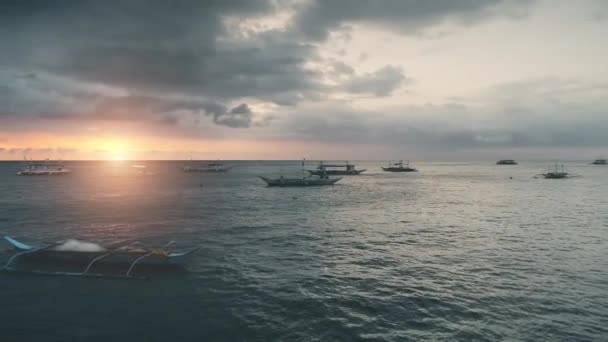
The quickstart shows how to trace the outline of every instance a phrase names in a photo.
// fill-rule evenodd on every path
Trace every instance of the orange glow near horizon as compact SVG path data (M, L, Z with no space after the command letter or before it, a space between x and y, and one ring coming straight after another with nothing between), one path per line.
M99 136L84 135L80 136L72 135L54 135L42 133L38 134L11 135L3 134L0 141L0 160L21 160L24 156L35 159L90 160L182 160L195 159L208 160L223 159L260 160L283 159L325 159L342 155L343 151L356 151L361 152L370 151L379 147L371 145L359 145L355 148L352 143L347 146L336 144L328 145L320 142L228 139L203 139L172 137L157 137L142 135L127 135L120 137L115 135Z
M108 139L95 150L100 151L107 151L110 159L118 161L125 160L129 159L129 145L122 140L118 139Z

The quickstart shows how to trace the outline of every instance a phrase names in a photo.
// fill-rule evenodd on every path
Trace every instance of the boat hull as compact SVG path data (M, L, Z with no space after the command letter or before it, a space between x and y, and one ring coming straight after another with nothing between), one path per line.
M382 167L382 170L388 172L415 172L419 171L417 169L409 168L390 167Z
M71 171L21 171L17 173L17 175L24 176L54 176L67 175L71 173Z
M190 173L221 173L226 172L230 169L208 169L192 168L186 169L186 167L183 171L183 172Z
M317 186L321 186L332 185L339 181L342 178L324 179L291 179L287 178L271 179L264 177L259 177L266 182L269 187L296 187Z
M139 258L143 257L138 263L138 265L145 265L159 267L177 267L182 266L190 259L192 252L164 254L159 253L146 256L149 252L84 252L64 251L42 250L37 252L21 256L22 260L78 264L88 264L96 258L100 258L95 264L129 265Z
M566 174L543 174L543 177L546 179L563 179L568 177L568 175Z

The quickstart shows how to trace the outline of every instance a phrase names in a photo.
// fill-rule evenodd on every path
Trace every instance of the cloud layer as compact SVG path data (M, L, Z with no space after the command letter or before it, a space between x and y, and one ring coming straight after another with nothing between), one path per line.
M10 115L33 114L21 102L35 103L51 103L51 107L67 100L71 107L90 107L90 98L83 97L78 83L93 84L113 88L117 94L99 93L89 94L104 106L111 106L113 116L118 116L113 104L133 104L133 99L145 97L151 100L152 104L137 104L136 114L124 114L133 117L149 109L153 121L159 108L166 111L201 109L195 102L227 107L229 103L246 99L290 106L307 99L325 98L337 92L386 96L399 87L405 78L401 68L388 65L370 73L355 76L353 67L341 62L342 71L349 70L353 75L342 83L328 82L324 70L313 65L324 63L314 42L326 38L330 32L347 23L366 21L391 26L400 25L404 28L420 29L445 20L468 21L479 20L507 1L450 1L427 4L415 1L381 1L374 4L364 1L277 2L268 0L178 1L170 4L162 1L77 1L64 0L51 3L37 1L3 1L3 10L0 14L0 46L4 55L0 67L5 72L13 72L18 77L31 76L30 82L20 89L12 85L15 80L5 76L2 86L10 97L28 97L24 101L12 99ZM283 27L261 30L245 25L227 25L228 18L245 21L289 10L296 12ZM62 77L74 83L71 90L65 85L35 85L38 74ZM243 120L223 119L214 114L215 123L243 127ZM175 101L171 96L193 96L194 101ZM51 115L63 115L66 109L56 108L59 113L43 113Z
M310 140L342 143L363 142L396 146L404 145L437 148L515 147L524 146L607 146L608 141L603 132L608 126L606 115L608 86L603 83L557 76L540 79L524 79L517 82L496 80L496 86L452 99L432 100L427 104L419 100L418 81L405 61L394 58L376 59L383 51L366 50L357 58L347 58L348 51L332 52L348 42L356 32L386 32L399 37L413 37L420 40L435 39L434 32L449 35L453 28L468 28L494 21L525 20L540 8L536 1L510 0L450 0L428 1L392 0L321 0L129 1L8 1L0 6L0 123L26 122L50 130L65 123L139 123L147 127L164 127L179 135L196 136L196 126L201 125L201 135L211 125L236 137L287 140Z

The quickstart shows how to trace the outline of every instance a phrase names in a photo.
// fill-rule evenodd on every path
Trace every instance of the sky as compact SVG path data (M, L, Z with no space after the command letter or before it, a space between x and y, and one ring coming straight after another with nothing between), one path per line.
M240 0L178 1L3 0L0 5L0 159L47 158L64 159L361 159L460 160L499 159L588 159L608 154L608 1L600 0L373 0Z

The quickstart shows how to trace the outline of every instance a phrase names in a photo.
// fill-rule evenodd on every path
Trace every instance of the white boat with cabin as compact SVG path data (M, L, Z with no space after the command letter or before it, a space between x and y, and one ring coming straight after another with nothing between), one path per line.
M47 159L45 161L39 162L32 161L30 160L26 162L26 167L23 169L17 172L17 175L24 176L42 176L65 175L69 174L73 171L64 167L60 161L54 162Z
M355 165L348 162L342 163L330 163L328 164L321 161L316 169L311 169L307 170L311 175L315 175L319 176L326 175L358 175L367 170L365 169L357 169Z

